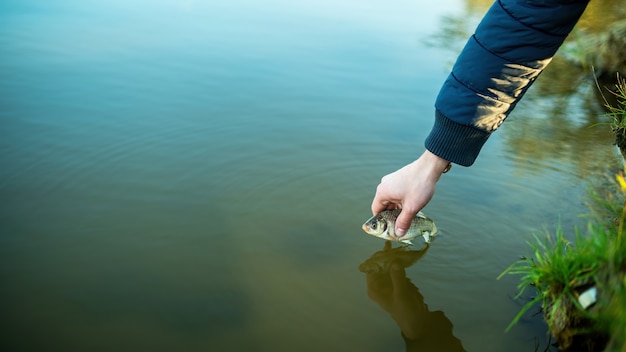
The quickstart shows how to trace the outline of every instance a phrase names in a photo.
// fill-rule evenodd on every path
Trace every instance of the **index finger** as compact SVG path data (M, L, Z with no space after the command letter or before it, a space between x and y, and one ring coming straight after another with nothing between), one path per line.
M391 200L387 200L377 194L376 195L373 201L371 206L372 214L375 215L385 210L401 209L402 207L400 203L395 202Z
M384 201L380 199L379 198L377 194L371 204L371 206L372 214L375 215L381 212L382 211L387 209L390 203L389 201Z

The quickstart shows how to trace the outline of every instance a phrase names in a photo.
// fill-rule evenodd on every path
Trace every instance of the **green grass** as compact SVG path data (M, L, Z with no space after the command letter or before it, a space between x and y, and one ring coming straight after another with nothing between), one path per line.
M613 126L617 128L626 129L626 109L624 108L626 105L626 80L617 73L616 81L615 90L610 93L614 95L615 103L612 104L604 97L605 105L607 109L609 113L605 114L613 119Z
M549 325L561 324L557 320L560 315L556 310L563 305L562 299L568 299L578 305L574 289L590 284L598 271L602 257L596 249L594 241L586 241L580 231L576 230L575 242L571 242L566 239L563 229L559 225L554 236L548 234L544 240L534 235L534 241L527 242L531 250L531 256L524 257L510 265L497 279L507 274L521 275L520 282L518 286L519 292L516 298L520 297L527 289L532 288L537 289L537 296L523 307L506 329L508 331L517 323L524 313L538 302L542 302L544 307L550 307L550 311L546 313Z
M626 352L626 241L624 234L626 229L626 165L623 171L590 189L587 205L591 213L584 214L587 224L585 231L576 228L570 233L558 225L553 235L549 233L543 239L535 235L528 243L530 254L511 264L498 278L508 274L521 275L516 299L529 289L536 290L537 296L522 307L505 330L509 331L530 308L541 302L545 318L552 333L565 348L579 335L590 336L588 347L591 352L603 347L605 352ZM611 127L616 136L616 143L626 159L626 80L617 75L617 83L612 91L611 103L605 98L606 116L611 118ZM579 305L577 297L581 290L595 285L598 292L596 304L586 311ZM594 339L599 336L608 341L607 345L595 343Z
M610 223L614 228L613 232L615 235L611 241L604 246L605 255L607 259L606 264L598 274L598 288L607 293L601 297L599 303L603 309L598 313L597 320L603 329L610 334L611 340L604 352L622 352L626 351L626 243L624 239L626 216L626 202L622 197L621 201L622 207L618 211L617 207L608 205L598 201L604 212L605 211L619 212L618 221ZM616 178L619 185L619 192L623 197L626 193L626 182L624 178L624 174L620 173Z
M576 228L572 233L566 232L559 223L553 235L549 233L544 237L535 236L528 243L530 254L513 263L499 275L498 279L507 274L520 275L518 298L529 289L537 291L536 297L524 305L505 330L509 331L527 311L538 303L542 305L544 316L553 335L563 342L570 343L575 336L587 334L595 334L612 338L605 352L626 352L626 246L623 239L626 217L626 181L622 172L610 184L590 191L589 202L590 213L585 215L588 219L585 231ZM594 285L598 288L598 301L592 309L586 310L581 307L577 300L578 294L584 289Z
M610 125L615 137L615 143L620 149L624 158L626 159L626 80L617 73L615 82L611 84L613 87L601 87L597 79L596 80L596 85L603 99L605 108L607 113L603 114L612 120L608 124ZM603 92L607 94L606 96Z

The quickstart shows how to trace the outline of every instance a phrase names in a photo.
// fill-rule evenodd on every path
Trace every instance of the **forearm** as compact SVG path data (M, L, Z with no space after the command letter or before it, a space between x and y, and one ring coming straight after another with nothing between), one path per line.
M444 159L466 166L473 164L482 147L492 132L498 128L549 62L573 27L584 10L588 1L546 1L498 0L489 10L459 56L451 73L443 85L435 103L436 111L435 124L425 143L428 150Z

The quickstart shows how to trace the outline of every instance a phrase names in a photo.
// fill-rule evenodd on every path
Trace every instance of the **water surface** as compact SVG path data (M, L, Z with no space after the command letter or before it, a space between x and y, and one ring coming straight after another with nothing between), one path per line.
M403 350L406 344L395 321L372 297L372 289L389 290L389 278L370 288L358 265L383 248L384 241L364 235L359 226L370 216L370 203L379 178L419 156L433 120L433 102L461 41L448 25L460 19L474 24L484 10L458 0L443 0L425 7L405 0L358 2L305 1L63 1L48 2L7 0L0 7L0 297L3 350L31 350L378 351ZM548 71L486 148L473 168L456 167L439 182L437 194L425 210L442 232L423 257L406 271L408 298L420 306L413 317L425 332L445 346L458 340L466 351L529 351L547 343L542 319L528 316L508 334L503 331L524 301L515 301L516 278L495 279L498 274L526 250L525 240L560 221L567 227L577 223L587 180L617 159L608 128L589 128L601 111L593 97L593 83L585 81L564 92Z

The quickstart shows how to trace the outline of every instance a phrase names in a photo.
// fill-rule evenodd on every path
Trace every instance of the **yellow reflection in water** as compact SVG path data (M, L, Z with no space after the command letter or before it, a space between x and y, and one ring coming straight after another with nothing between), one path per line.
M610 24L616 21L626 18L626 0L597 0L592 2L591 0L577 26L578 28L595 33L603 31Z
M604 30L609 23L626 18L626 0L591 0L577 26L581 29L588 30L595 33ZM476 16L480 16L487 11L489 7L493 4L493 0L465 0L465 15Z

